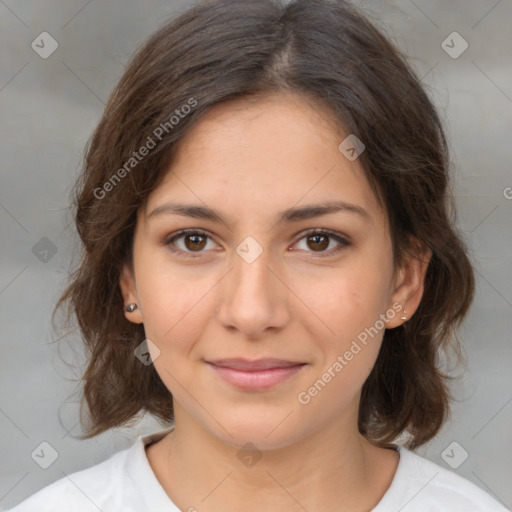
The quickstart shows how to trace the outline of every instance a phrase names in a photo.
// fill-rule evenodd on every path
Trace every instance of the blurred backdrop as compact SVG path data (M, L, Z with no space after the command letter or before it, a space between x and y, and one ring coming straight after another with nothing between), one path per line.
M100 117L109 94L122 74L129 56L156 28L191 5L191 1L136 0L0 0L0 114L0 143L2 159L0 195L0 230L2 255L0 273L1 356L0 361L0 509L7 509L58 478L95 464L130 446L137 436L161 429L153 418L143 417L133 428L117 429L85 442L71 437L82 433L78 419L79 382L84 361L80 338L75 334L59 342L50 325L50 316L78 247L68 207L70 189L79 170L84 147ZM477 299L460 334L469 366L455 382L452 417L437 438L416 452L472 481L506 505L512 507L512 257L512 64L510 53L512 46L512 2L508 0L376 0L355 2L405 52L439 109L450 136L459 225L467 240L477 272ZM46 461L36 456L43 449Z

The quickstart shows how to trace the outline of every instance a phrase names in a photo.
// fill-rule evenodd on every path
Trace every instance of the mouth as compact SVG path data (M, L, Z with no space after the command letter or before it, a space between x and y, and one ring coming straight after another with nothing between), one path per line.
M223 359L214 361L206 361L206 364L212 368L219 377L229 384L239 389L250 391L256 391L269 389L289 379L298 373L307 364L305 363L276 359L263 359L251 361L240 359Z

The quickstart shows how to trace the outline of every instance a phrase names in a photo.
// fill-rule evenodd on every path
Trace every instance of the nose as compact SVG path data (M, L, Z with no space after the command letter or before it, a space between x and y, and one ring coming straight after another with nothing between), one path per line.
M270 261L269 251L265 250L256 260L249 263L237 254L233 254L233 267L224 280L220 290L222 297L220 305L217 311L217 320L228 330L237 331L248 339L259 339L268 331L275 331L283 329L290 320L289 300L290 291L283 276L279 274L279 266Z

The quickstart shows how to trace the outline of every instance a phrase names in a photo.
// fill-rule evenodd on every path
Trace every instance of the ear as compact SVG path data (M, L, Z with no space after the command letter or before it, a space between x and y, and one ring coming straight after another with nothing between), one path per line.
M390 329L398 326L410 319L418 308L424 291L424 284L427 268L432 256L432 251L417 240L413 238L409 245L409 250L405 253L403 263L398 271L394 284L394 290L390 300L389 308L398 311L394 318L390 318L386 323L386 328ZM405 321L400 318L406 316Z
M122 270L119 283L123 299L124 306L134 303L137 304L137 308L131 312L124 311L125 316L130 322L139 324L143 322L141 311L141 306L138 298L133 271L129 264L124 263Z

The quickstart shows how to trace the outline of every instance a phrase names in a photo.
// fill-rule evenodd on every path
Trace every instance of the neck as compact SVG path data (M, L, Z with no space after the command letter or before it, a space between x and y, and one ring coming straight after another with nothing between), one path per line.
M234 511L307 511L335 509L340 512L368 511L376 506L392 481L399 460L396 452L375 447L359 434L357 425L342 418L338 418L293 444L259 452L243 451L220 440L177 407L175 429L154 447L162 443L158 453L149 458L158 479L175 504L182 510L217 511L229 512Z

